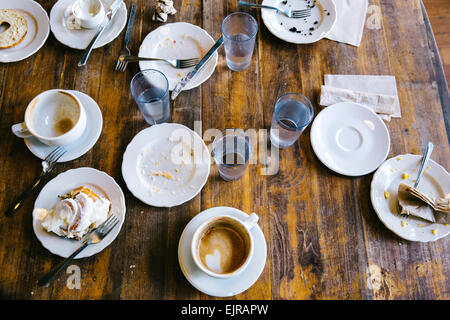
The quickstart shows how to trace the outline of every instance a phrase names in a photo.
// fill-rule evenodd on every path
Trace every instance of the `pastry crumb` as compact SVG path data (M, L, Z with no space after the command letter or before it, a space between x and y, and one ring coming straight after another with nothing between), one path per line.
M390 192L385 191L384 194L385 199L389 199L390 194L388 193Z

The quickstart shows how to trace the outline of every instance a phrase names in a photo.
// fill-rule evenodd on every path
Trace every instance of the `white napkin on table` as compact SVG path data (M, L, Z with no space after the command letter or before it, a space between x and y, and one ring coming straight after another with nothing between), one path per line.
M331 40L349 44L355 46L359 46L361 41L362 36L365 23L368 4L368 0L334 0L336 6L337 20L333 28L326 37Z
M320 99L320 104L327 106L339 102L348 101L366 105L376 112L382 119L390 121L391 117L397 118L401 118L401 110L397 91L396 80L394 76L362 75L336 75L326 74L324 78L324 84Z

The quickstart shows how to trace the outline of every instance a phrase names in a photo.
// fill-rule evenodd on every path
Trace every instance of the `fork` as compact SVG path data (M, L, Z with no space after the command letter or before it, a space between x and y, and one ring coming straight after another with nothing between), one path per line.
M49 173L54 167L57 162L67 151L63 146L56 147L52 152L47 155L42 164L43 169L41 173L34 181L31 186L26 189L19 197L17 201L6 211L5 216L12 216L23 203L27 196L31 194L31 193L42 181L45 175Z
M424 153L421 164L419 168L418 175L415 182L414 187L415 188L417 189L420 180L424 172L425 165L426 165L431 156L434 146L431 142L428 142L425 148Z
M130 62L147 61L164 61L170 64L174 67L180 69L192 67L196 65L200 60L200 58L182 59L172 59L152 58L142 57L125 55L121 55L119 58L120 61Z
M275 10L285 15L290 18L305 18L311 16L311 10L310 8L301 10L294 10L290 9L284 10L276 7L264 5L261 5L244 1L238 1L238 4L244 6L248 7L261 8Z
M132 27L134 20L136 8L136 5L132 5L130 12L129 20L128 23L125 35L124 44L124 48L120 51L119 56L119 57L123 55L131 55L130 51L127 47L131 35ZM124 72L127 66L128 62L121 61L118 57L116 65L115 70L118 71Z
M119 219L112 214L96 229L91 231L83 237L83 242L81 246L77 250L64 260L60 263L53 269L43 277L39 280L38 285L41 286L48 286L48 285L60 271L64 269L76 256L88 246L99 242L105 238L114 228L119 222Z

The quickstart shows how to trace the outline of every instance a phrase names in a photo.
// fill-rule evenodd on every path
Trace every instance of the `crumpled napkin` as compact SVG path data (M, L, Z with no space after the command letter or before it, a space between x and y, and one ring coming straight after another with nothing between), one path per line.
M431 222L445 224L450 223L450 198L432 198L428 196L411 186L401 183L398 190L398 199L401 210L401 214L403 214L415 216Z
M336 75L326 74L324 78L324 85L322 88L320 99L320 105L327 106L340 102L353 102L368 106L384 120L390 121L392 117L401 118L401 110L397 91L396 80L394 76L362 75Z
M326 38L336 41L349 44L355 46L359 46L361 41L366 18L366 16L368 5L368 0L334 0L336 7L337 19L335 25Z

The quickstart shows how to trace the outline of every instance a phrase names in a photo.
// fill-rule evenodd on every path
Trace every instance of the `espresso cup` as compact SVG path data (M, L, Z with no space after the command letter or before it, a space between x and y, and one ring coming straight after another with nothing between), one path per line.
M16 124L11 127L13 133L20 138L34 137L46 145L57 146L69 145L79 139L85 130L86 126L86 114L84 108L78 98L66 90L54 89L43 92L34 98L29 104L26 109L24 122Z
M103 4L101 0L78 0L73 4L72 11L75 18L79 19L82 28L92 29L97 27L101 25L105 19L106 15L105 9Z
M198 268L210 276L218 278L228 278L236 276L245 270L251 260L254 250L254 242L251 230L257 223L259 218L254 212L245 219L241 220L233 216L225 215L210 218L198 227L193 236L191 247L191 251L193 259Z

